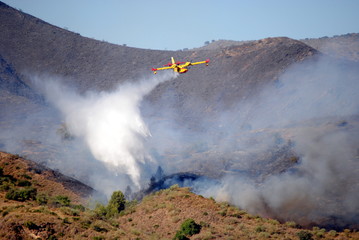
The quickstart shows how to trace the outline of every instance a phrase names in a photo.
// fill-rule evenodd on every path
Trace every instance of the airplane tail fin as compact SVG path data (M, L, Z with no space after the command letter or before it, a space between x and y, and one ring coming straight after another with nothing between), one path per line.
M171 57L172 64L175 64L175 61L173 57Z

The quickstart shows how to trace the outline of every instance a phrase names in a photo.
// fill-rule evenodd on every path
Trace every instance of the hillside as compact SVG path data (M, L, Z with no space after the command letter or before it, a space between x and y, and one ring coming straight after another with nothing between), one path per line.
M324 37L316 39L312 38L314 39L308 38L300 40L306 44L328 55L345 59L358 62L359 60L359 33L348 33L348 34L330 37Z
M29 160L22 158L17 155L7 154L9 153L0 152L0 163L2 170L3 176L11 176L15 179L20 179L16 182L30 180L35 186L38 190L39 193L44 192L50 196L59 195L66 195L70 197L73 202L77 203L81 203L85 198L90 198L93 193L95 193L92 188L72 178L66 176L58 172L41 165ZM2 182L3 185L6 182Z
M72 191L71 184L79 180L109 198L112 192L119 189L129 196L141 195L176 184L191 187L195 195L182 189L164 190L137 205L136 210L117 222L102 222L102 218L93 218L93 212L76 213L95 221L100 220L99 225L86 222L84 227L74 218L66 221L59 209L52 210L60 217L53 220L65 226L74 226L73 231L92 237L107 236L120 231L116 226L122 226L130 237L157 238L166 234L172 238L187 215L197 217L196 221L210 221L200 212L207 212L216 225L215 230L207 229L214 238L224 238L223 226L211 209L197 206L201 211L192 215L188 210L188 204L210 206L217 211L219 206L200 195L236 205L253 215L274 218L281 222L292 221L307 227L317 225L335 230L349 228L358 230L359 208L359 164L358 160L359 132L359 101L358 97L359 65L355 58L355 34L333 40L332 49L339 49L342 43L350 43L340 59L326 52L323 43L304 42L284 37L277 37L245 42L214 42L203 48L181 51L160 51L127 47L94 40L52 25L0 2L0 150L15 154L40 164L48 175L63 180L54 194L66 194L75 200L82 194ZM155 76L150 69L167 63L172 55L178 61L211 60L208 68L204 65L194 66L185 74L174 74L170 71L161 71ZM170 212L178 206L170 200L182 201L176 195L185 193L187 200L176 214L180 216L179 222L168 224L171 229L160 233L160 227L173 220ZM151 213L152 208L168 218L160 219L154 215L156 230L151 229L138 213ZM252 224L258 218L250 217L247 232L239 232L236 225L228 228L228 234L234 238L242 234L251 238ZM299 231L277 224L291 239ZM312 233L316 235L324 234L328 239L332 236L316 228ZM259 225L258 232L262 235L275 234L278 229L266 233ZM60 237L64 229L56 228L56 237ZM27 231L19 221L21 235ZM6 174L14 170L5 165ZM159 208L148 204L164 203ZM47 226L43 221L35 226ZM70 178L58 175L59 171ZM347 231L337 238L351 233ZM175 195L166 198L166 193Z
M98 206L93 210L83 206L89 206L86 202L90 188L85 188L79 183L72 181L72 187L68 187L69 180L55 172L13 155L1 153L0 165L1 169L0 176L1 181L0 204L0 237L4 239L139 239L173 239L185 220L191 218L201 226L200 233L194 235L189 239L264 239L268 238L281 239L305 239L299 236L312 236L316 239L355 239L359 237L358 233L347 230L339 232L333 230L329 231L316 226L310 226L311 230L304 230L298 227L294 221L280 223L276 220L252 215L227 203L216 202L212 199L208 199L191 193L188 188L179 188L175 186L145 197L140 203L128 202L124 211L115 217L103 217ZM12 188L22 192L28 189L37 189L37 195L28 199L12 200L9 194ZM81 197L79 194L79 189L83 189Z

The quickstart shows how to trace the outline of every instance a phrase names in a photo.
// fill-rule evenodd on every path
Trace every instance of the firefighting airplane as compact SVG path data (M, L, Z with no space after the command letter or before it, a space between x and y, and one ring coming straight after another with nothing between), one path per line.
M173 69L174 72L182 73L186 73L188 71L188 67L194 65L203 64L205 63L207 67L210 60L211 59L204 60L206 61L194 62L175 62L174 58L172 56L171 58L171 62L170 62L163 67L159 68L152 68L152 72L153 70L155 75L159 69L160 70Z

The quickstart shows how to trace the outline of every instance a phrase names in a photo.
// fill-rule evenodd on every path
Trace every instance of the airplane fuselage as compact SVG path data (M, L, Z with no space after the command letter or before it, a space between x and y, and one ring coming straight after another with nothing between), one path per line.
M159 69L160 70L173 69L174 73L175 72L181 73L179 74L186 73L188 70L188 66L200 64L206 64L207 67L210 60L208 59L204 61L198 62L175 62L174 58L172 56L171 58L171 62L167 64L160 68L152 68L152 72L153 70L155 75Z

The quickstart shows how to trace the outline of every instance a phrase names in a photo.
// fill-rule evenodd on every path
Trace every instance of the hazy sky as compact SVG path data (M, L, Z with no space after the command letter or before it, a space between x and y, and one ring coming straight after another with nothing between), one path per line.
M223 39L230 40L255 40L268 37L285 36L297 39L339 35L349 33L359 33L359 0L221 0L164 1L156 0L28 0L0 0L11 6L41 19L54 25L79 33L84 36L119 44L125 44L129 46L142 48L176 50L186 48L200 47L207 41Z

